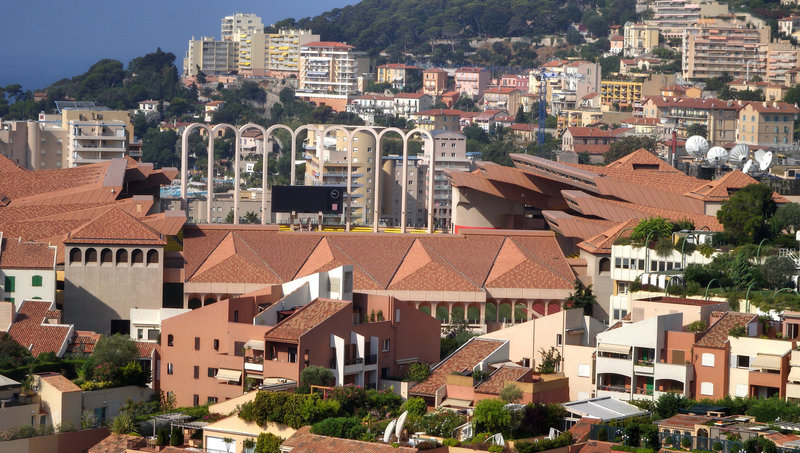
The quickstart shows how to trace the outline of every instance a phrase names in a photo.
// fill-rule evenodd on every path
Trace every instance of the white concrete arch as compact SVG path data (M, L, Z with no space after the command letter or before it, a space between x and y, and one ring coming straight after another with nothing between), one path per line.
M264 138L264 142L262 154L263 163L262 166L262 184L261 217L261 224L265 226L268 213L266 206L268 183L267 184L268 172L268 157L270 152L268 136L268 131L263 126L253 123L248 123L239 127L239 131L240 137L246 130L255 129L259 130ZM235 216L239 216L239 213L235 211Z
M281 124L276 124L267 128L264 134L265 140L265 145L273 135L275 131L279 129L287 131L290 135L291 139L292 165L290 169L290 185L295 185L295 164L294 164L296 157L296 131L292 129L288 126ZM266 169L266 156L265 159L265 164L264 168ZM264 173L265 175L268 173Z
M407 132L404 138L404 155L403 170L405 175L407 170L407 142L413 135L418 134L425 136L430 140L432 149L428 165L428 193L427 204L428 208L427 217L427 232L432 234L433 230L434 191L435 173L435 153L433 135L428 131L420 128L416 128ZM405 233L406 221L406 206L407 188L408 180L404 176L403 181L402 203L403 207L401 232Z
M229 129L233 131L235 136L235 144L234 151L235 155L234 168L234 217L233 222L235 225L239 223L239 207L240 185L239 181L240 171L240 164L241 132L234 126L227 123L218 123L211 128L212 135L209 141L208 168L208 188L207 217L210 223L211 215L211 206L213 199L213 169L214 163L213 146L215 138L214 136L219 130Z
M373 206L373 232L378 232L380 215L380 198L382 195L381 172L382 154L381 145L381 141L384 136L392 132L396 133L405 144L406 140L404 131L395 127L389 127L382 130L377 134L376 145L376 152L375 173L374 177L375 181L375 194ZM407 158L407 150L404 144L404 157Z
M181 206L183 210L188 210L188 196L187 192L188 172L188 138L192 131L196 129L205 129L209 137L209 143L208 147L209 151L213 153L212 141L212 130L208 125L201 123L192 123L183 130L182 137L181 160L181 200L182 198Z

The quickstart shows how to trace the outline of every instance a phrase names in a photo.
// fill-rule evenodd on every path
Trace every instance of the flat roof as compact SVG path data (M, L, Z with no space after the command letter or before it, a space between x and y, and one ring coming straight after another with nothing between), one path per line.
M641 409L633 405L611 397L601 397L564 403L563 406L567 411L578 414L584 417L596 418L605 421L648 414L650 412Z

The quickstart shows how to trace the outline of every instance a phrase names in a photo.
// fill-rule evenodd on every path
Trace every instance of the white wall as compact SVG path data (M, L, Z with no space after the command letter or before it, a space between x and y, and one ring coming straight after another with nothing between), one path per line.
M0 300L4 300L8 298L13 298L17 307L24 300L40 299L45 300L55 300L56 296L56 274L55 270L34 270L12 269L2 269L0 272L0 285L3 285L0 294ZM14 278L15 282L14 292L8 292L5 286L5 280L6 276ZM36 288L32 284L32 279L34 275L42 276L42 286Z

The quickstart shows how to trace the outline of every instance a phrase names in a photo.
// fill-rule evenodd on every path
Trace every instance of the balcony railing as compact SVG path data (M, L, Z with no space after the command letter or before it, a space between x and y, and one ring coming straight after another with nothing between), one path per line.
M245 360L246 363L261 364L265 361L263 356L247 356L246 355Z
M597 386L598 390L607 391L619 392L624 393L630 393L630 388L629 388L622 386L603 385L599 385Z
M364 358L360 357L351 357L345 359L345 364L346 366L350 365L363 364L364 362Z
M377 363L377 354L370 354L372 355L368 355L365 359L365 364L368 365L372 365Z

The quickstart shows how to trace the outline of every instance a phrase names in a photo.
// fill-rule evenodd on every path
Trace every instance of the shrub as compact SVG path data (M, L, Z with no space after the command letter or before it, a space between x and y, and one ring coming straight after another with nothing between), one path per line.
M664 238L659 238L654 247L655 252L657 256L664 258L671 256L674 250L673 245L669 237L662 237Z
M427 379L431 374L430 368L427 364L418 362L410 365L408 372L407 377L410 381L421 382Z
M331 437L354 439L360 439L368 431L366 427L362 425L360 419L353 417L337 417L325 419L311 426L311 433Z
M688 329L691 332L702 332L706 330L707 326L705 322L701 320L697 320L689 324Z
M515 448L520 453L531 453L548 450L564 447L573 444L572 434L568 432L565 432L552 439L543 438L538 441L531 442L523 441L515 442Z
M684 448L691 448L692 444L692 440L690 437L686 436L687 437L683 437L681 441L681 446Z
M495 433L500 432L507 434L509 431L509 426L512 421L512 415L505 407L504 401L493 399L486 399L478 402L475 407L473 421L478 429L480 429Z
M335 380L333 373L328 369L318 366L310 366L303 369L300 374L300 382L305 386L330 386Z
M184 441L184 436L182 428L176 426L172 428L170 439L170 446L179 446L183 445Z
M419 417L424 416L427 412L427 405L423 398L415 397L411 397L401 406L400 411L408 411L408 416L415 416Z
M98 381L115 381L117 378L119 373L119 369L114 363L109 361L101 363L94 368L93 373L94 379Z
M123 412L113 418L109 428L112 433L117 434L126 434L135 431L135 427L134 422L131 416L127 413Z
M501 389L499 396L502 401L506 403L517 403L522 400L523 396L523 391L516 384L510 383Z
M491 452L499 453L503 452L503 447L499 445L491 445L490 447L489 445L488 451Z
M170 431L168 426L163 426L157 430L156 441L157 445L162 446L166 445L169 439L169 435Z
M149 376L144 371L138 361L131 361L120 369L121 379L123 385L132 385L145 386L149 380Z
M460 445L460 443L457 439L453 438L447 438L442 441L442 445L448 447L456 447Z
M448 437L452 435L453 430L467 421L466 417L455 412L444 410L437 410L437 411L429 413L421 417L409 417L408 422L408 426L409 432L424 432L428 434L440 437Z
M712 444L712 450L717 452L722 451L723 447L723 444L719 441L714 441Z
M271 433L261 433L258 437L256 444L256 453L280 453L280 446L284 439Z
M674 230L674 226L669 220L659 217L642 219L633 230L630 235L631 239L635 241L642 242L650 235L650 240L656 240L665 238L669 238Z

